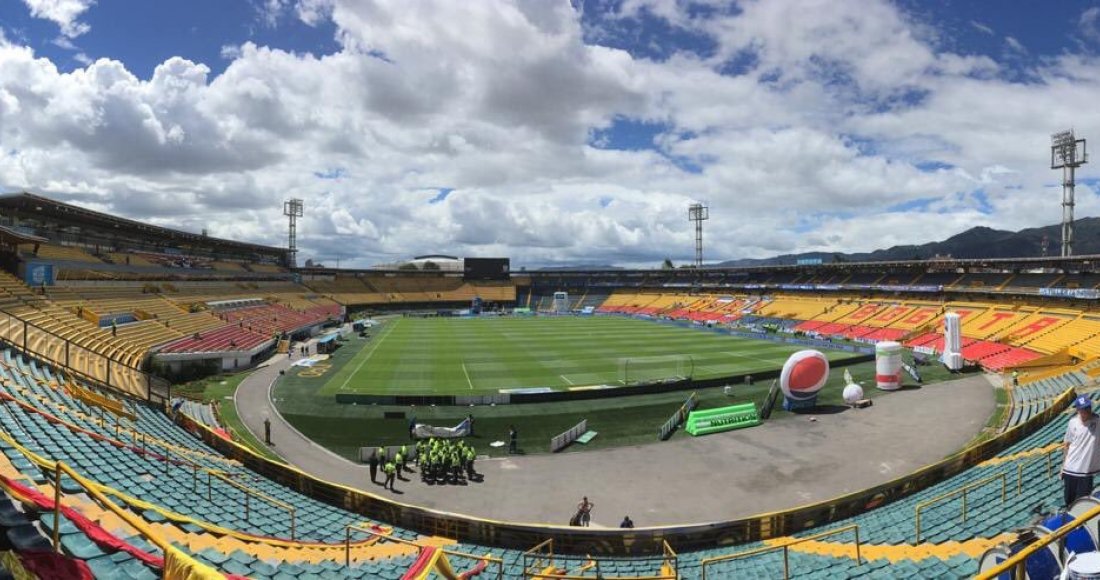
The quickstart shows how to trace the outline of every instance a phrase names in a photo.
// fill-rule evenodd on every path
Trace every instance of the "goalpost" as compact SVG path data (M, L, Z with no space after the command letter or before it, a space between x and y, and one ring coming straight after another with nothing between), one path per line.
M694 371L694 361L691 355L676 354L659 356L623 358L619 360L619 382L624 385L639 384L692 379Z

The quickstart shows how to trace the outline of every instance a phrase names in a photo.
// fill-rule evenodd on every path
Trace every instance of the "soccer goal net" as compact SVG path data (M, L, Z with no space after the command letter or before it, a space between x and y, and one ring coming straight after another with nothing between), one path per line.
M694 361L690 355L665 355L661 356L621 358L619 364L619 380L623 385L652 383L666 381L678 381L692 378L694 369Z

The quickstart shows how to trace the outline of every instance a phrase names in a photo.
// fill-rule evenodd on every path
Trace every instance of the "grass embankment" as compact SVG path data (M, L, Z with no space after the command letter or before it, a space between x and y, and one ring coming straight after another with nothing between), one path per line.
M233 395L240 383L248 376L248 372L231 375L220 375L178 385L173 387L173 394L211 403L217 403L218 417L222 424L237 442L241 443L263 456L282 463L282 459L272 452L245 427L236 410Z
M526 453L547 453L550 439L584 419L599 435L586 446L573 445L566 452L631 445L657 443L657 429L683 404L690 391L565 402L470 407L358 405L336 403L333 396L319 393L319 388L348 364L357 364L361 353L369 352L378 345L356 337L340 348L325 364L324 371L294 368L275 385L274 398L281 414L308 437L345 457L356 458L358 447L407 443L409 419L440 426L453 426L470 413L475 417L475 434L471 442L482 452L496 455L504 452L505 448L489 448L488 442L505 440L509 425L516 424L521 449ZM772 383L768 381L752 385L736 384L728 397L721 387L698 390L700 409L714 408L751 401L761 406ZM842 404L843 370L835 369L819 397L818 406L834 409ZM855 380L863 384L866 397L873 398L890 395L874 387L874 363L863 363L847 367ZM707 339L717 338L726 341L724 347L728 352L742 344L748 352L776 345L720 336L704 331L685 329ZM926 383L937 382L954 377L938 364L919 368ZM772 417L779 420L789 414L777 407ZM783 361L779 359L766 368L777 368ZM678 430L673 438L689 436ZM384 330L375 337L385 337Z

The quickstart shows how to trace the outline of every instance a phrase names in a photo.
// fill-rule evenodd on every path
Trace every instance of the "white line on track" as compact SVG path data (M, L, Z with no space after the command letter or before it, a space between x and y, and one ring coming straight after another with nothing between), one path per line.
M462 368L463 370L470 389L473 390L474 388L466 367L466 366L463 362L462 364Z
M372 346L370 351L360 362L355 369L344 381L338 390L344 390L352 378L357 375L366 361L370 359L373 354L384 339L388 337L392 330L397 324L397 320L393 320L388 327L384 335L380 336Z

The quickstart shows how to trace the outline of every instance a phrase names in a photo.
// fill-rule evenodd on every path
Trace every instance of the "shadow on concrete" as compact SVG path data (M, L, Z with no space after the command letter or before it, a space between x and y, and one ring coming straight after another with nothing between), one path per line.
M814 415L829 415L842 413L850 409L849 407L842 405L820 405L807 409L790 411L794 414L811 416Z

